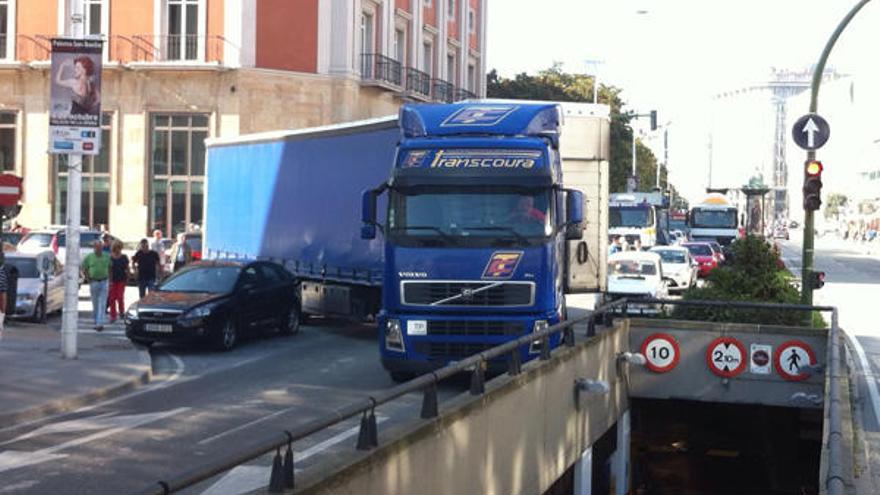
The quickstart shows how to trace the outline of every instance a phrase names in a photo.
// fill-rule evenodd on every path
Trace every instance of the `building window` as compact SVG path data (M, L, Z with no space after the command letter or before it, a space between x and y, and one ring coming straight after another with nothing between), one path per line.
M404 63L406 62L406 31L402 29L398 29L395 31L394 46L394 53L397 61Z
M11 58L12 53L9 53L11 45L10 41L11 33L11 16L9 0L0 0L0 59L6 59Z
M455 83L457 81L456 77L456 58L454 54L451 53L447 55L447 81Z
M470 91L475 92L476 90L476 72L475 67L472 63L468 65L467 83Z
M151 118L150 170L151 174L150 215L151 230L159 229L168 237L172 237L202 223L205 161L205 140L209 135L209 116L205 114L178 115L154 114Z
M434 56L433 55L433 44L430 42L424 42L423 47L423 65L422 69L428 76L433 77Z
M167 60L197 60L199 56L199 0L167 0L166 23L167 27L166 56Z
M82 165L81 206L80 225L96 228L107 227L109 223L109 205L111 176L110 167L110 151L112 147L111 114L105 112L102 116L102 137L100 154L94 156L88 155L83 156ZM68 155L53 155L54 196L53 201L53 223L60 224L66 224L66 216L68 181Z
M475 33L476 30L475 13L474 9L470 8L468 14L468 28L470 33Z
M0 112L0 171L4 172L9 171L14 171L16 167L15 157L16 139L16 114L12 112Z
M456 16L455 13L455 0L447 0L448 12L448 16L450 21L454 21Z
M104 0L84 0L84 24L85 34L88 36L100 36L103 34L102 23L102 5Z
M360 28L361 34L361 45L363 53L375 53L374 22L374 16L372 13L364 12L361 17L361 24Z

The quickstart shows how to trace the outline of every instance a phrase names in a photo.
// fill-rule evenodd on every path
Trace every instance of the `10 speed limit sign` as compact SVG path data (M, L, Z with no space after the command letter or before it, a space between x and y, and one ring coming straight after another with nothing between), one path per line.
M733 377L741 373L744 369L746 365L746 353L743 344L737 339L730 337L720 337L713 340L707 348L706 357L707 365L710 371L719 376L727 378Z
M671 335L664 333L655 333L647 337L643 342L640 350L641 354L645 356L646 362L645 366L650 370L657 373L663 373L671 371L678 364L680 357L680 353L678 343Z

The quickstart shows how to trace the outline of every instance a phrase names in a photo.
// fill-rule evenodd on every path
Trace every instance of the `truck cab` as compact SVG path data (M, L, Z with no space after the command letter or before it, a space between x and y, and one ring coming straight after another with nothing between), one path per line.
M622 244L629 248L639 246L642 251L657 245L670 245L669 235L668 212L669 204L668 200L661 192L643 193L618 193L610 195L609 214L609 237L619 237Z
M385 264L381 309L378 316L380 354L384 366L395 380L403 380L559 322L566 314L565 300L567 241L581 239L584 201L582 191L563 187L559 144L561 113L557 104L520 102L516 103L468 103L448 105L405 105L400 112L401 139L389 181L363 194L362 236L368 240L383 231ZM381 223L377 219L377 197L387 194L387 210ZM526 346L519 351L524 362L538 354L539 348Z
M692 207L688 216L688 223L690 230L690 236L693 241L714 241L725 247L729 245L738 238L742 237L743 233L739 227L738 210L725 196L719 193L710 193L702 202Z

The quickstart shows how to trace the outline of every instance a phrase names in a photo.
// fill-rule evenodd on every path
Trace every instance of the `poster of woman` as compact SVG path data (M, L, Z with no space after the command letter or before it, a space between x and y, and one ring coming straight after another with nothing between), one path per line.
M53 39L51 60L50 119L50 153L70 153L97 154L100 148L101 98L101 78L103 42L99 40Z

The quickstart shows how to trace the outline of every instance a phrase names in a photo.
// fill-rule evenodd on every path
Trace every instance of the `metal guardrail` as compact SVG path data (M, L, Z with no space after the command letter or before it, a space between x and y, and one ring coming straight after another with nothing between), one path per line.
M521 373L520 348L541 342L539 359L545 361L551 359L550 337L562 333L561 346L574 347L574 326L587 322L587 336L595 335L596 317L607 313L606 322L610 325L614 318L608 311L627 303L622 299L595 309L584 316L559 323L539 332L533 332L423 375L393 388L388 389L337 410L334 416L318 419L294 429L271 433L244 450L237 451L224 458L176 476L158 481L156 485L142 492L145 495L165 495L184 489L257 458L275 451L269 483L269 493L278 493L295 486L292 443L361 414L361 424L356 446L357 450L369 450L378 446L378 428L375 412L376 408L402 396L416 392L423 392L423 397L420 415L421 419L430 419L439 416L437 388L439 382L464 372L471 373L470 395L482 395L485 391L485 373L487 361L507 356L507 374L514 376ZM281 449L286 447L286 451L282 460Z
M271 433L244 450L233 453L224 458L174 477L158 481L155 486L141 492L145 495L166 495L184 489L257 458L275 451L269 483L269 493L280 493L295 486L293 449L292 443L361 414L360 429L356 446L357 450L369 450L378 446L378 426L374 409L402 396L416 392L423 392L420 416L424 420L439 416L437 384L441 381L464 372L471 373L470 395L482 395L485 391L485 368L489 360L507 356L507 374L514 376L521 373L520 348L541 341L539 360L545 361L551 359L550 336L562 334L561 346L574 347L574 326L587 321L587 336L594 336L597 316L605 314L605 322L610 325L615 316L613 310L619 308L626 314L630 301L624 298L599 307L582 317L558 323L542 331L529 334L479 353L337 410L334 416L315 420L292 430ZM842 427L840 391L836 378L840 377L840 360L838 311L835 307L747 302L656 299L640 299L632 303L736 308L745 309L772 309L788 311L819 311L832 313L827 360L830 379L828 387L828 468L826 478L826 487L829 495L842 495L844 488L842 453ZM281 451L286 445L286 451L282 459Z

